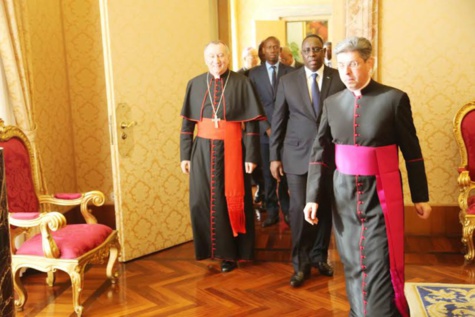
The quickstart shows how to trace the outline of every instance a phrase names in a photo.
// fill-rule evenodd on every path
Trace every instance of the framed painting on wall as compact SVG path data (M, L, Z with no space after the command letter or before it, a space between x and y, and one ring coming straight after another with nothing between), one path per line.
M317 34L322 38L325 43L328 39L328 29L329 19L320 19L318 20L289 21L286 22L286 45L290 48L295 59L301 62L302 61L300 51L300 47L301 43L306 36L310 34Z
M316 20L312 21L305 21L305 36L312 34L315 34L320 36L323 40L325 43L328 39L328 20Z

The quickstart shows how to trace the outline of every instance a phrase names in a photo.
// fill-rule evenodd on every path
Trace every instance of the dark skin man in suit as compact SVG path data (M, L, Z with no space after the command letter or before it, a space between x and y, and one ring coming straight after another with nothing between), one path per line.
M269 148L269 137L271 134L271 125L276 97L277 86L279 81L282 76L296 70L294 68L283 64L279 62L279 57L281 49L280 42L276 37L271 36L263 41L262 50L265 60L262 64L251 69L249 73L249 78L256 89L259 97L264 108L267 119L260 122L260 134L262 165L265 184L265 202L267 213L267 217L261 226L266 227L279 223L279 209L281 209L284 216L284 220L288 223L288 218L289 200L287 184L285 178L282 178L278 184L272 176L270 171ZM276 67L276 82L274 88L272 85L272 67Z
M273 177L279 180L285 175L287 179L290 195L290 206L289 210L292 238L292 263L295 271L291 278L290 283L291 287L298 287L302 285L305 279L309 278L312 265L317 268L321 275L333 276L333 269L327 262L332 223L331 212L331 179L329 178L325 201L319 211L319 222L317 226L312 226L304 220L302 212L306 202L306 189L309 159L312 145L318 129L323 102L325 98L346 88L340 78L337 70L324 66L325 49L321 38L316 35L309 35L302 42L302 55L305 66L280 79L272 121L273 130L270 141L270 150L271 170ZM312 73L318 73L317 80L320 92L319 106L316 110L312 104L311 86Z

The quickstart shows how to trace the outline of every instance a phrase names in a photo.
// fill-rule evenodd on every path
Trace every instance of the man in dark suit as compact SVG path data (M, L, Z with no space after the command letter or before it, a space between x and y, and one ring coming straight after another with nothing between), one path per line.
M289 66L296 68L296 69L302 67L304 64L294 59L292 52L289 47L285 46L287 47L282 47L279 60L280 60L280 62Z
M296 69L278 62L281 49L279 40L275 36L271 36L264 40L262 46L265 62L258 66L251 69L249 73L249 78L255 87L262 104L264 108L267 119L260 122L260 136L261 146L262 166L265 183L265 202L267 213L267 218L262 224L263 227L274 225L279 222L279 205L283 213L285 222L288 222L289 199L287 183L283 177L278 185L276 180L272 176L270 171L269 148L269 138L271 134L271 125L274 109L277 87L280 77L295 70Z
M260 209L265 209L265 187L264 178L261 165L260 166L261 162L259 162L257 167L254 170L251 176L253 184L256 185L256 190L254 196L254 204L259 204L261 202ZM258 65L259 61L258 50L250 46L244 49L242 53L242 57L244 61L244 66L236 72L242 74L248 77L250 69Z
M327 67L323 65L325 50L322 39L316 35L309 35L302 42L302 55L305 66L281 78L278 89L272 121L273 130L270 141L271 172L277 180L286 176L290 193L290 218L292 237L292 261L295 272L290 281L291 286L296 287L300 286L310 275L311 266L316 267L322 275L333 276L333 270L327 261L332 222L331 211L332 185L330 177L326 182L328 186L325 190L325 199L322 203L319 210L319 222L317 226L312 226L304 221L303 212L306 201L306 189L309 158L313 142L317 132L324 99L329 96L346 88L340 78L337 70ZM312 86L319 91L312 92ZM317 74L316 81L313 73Z
M257 65L259 61L258 53L257 49L254 48L250 46L244 49L242 53L242 58L244 62L244 63L243 67L238 70L237 73L240 73L246 75L244 76L248 76L249 72L249 70Z

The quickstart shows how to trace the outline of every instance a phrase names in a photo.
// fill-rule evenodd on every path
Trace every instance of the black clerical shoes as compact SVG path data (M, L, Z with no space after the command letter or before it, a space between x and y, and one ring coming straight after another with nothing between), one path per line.
M330 266L327 262L321 261L322 262L318 262L315 264L313 266L318 269L321 275L329 276L333 276L334 272L332 266Z
M304 281L310 277L310 272L304 272L300 271L293 274L290 280L290 285L295 288L300 287L304 282Z
M227 261L223 260L221 263L221 272L225 273L230 272L236 268L237 268L237 263L234 261Z
M270 217L269 217L262 223L262 227L268 227L278 223L279 221L279 217L274 217L276 218Z

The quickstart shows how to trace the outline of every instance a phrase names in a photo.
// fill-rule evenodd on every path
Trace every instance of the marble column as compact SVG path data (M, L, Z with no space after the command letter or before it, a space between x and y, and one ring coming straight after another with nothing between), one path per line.
M5 180L3 149L0 148L0 290L0 316L7 317L15 316L13 280L11 269L11 260L10 241L8 217Z

